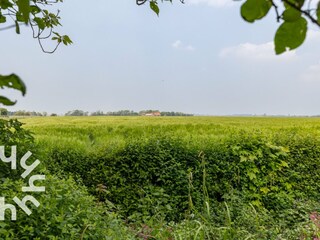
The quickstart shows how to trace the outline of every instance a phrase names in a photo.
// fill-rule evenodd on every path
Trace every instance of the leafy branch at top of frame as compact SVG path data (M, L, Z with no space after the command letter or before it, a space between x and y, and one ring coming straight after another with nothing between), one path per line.
M275 54L281 54L289 50L295 49L302 45L306 37L308 29L308 21L320 28L320 1L306 0L246 0L241 7L241 16L246 21L252 23L265 17L273 7L275 13L277 22L281 23L276 32L274 38Z
M0 30L6 30L11 28L15 28L17 34L20 34L20 25L28 25L31 27L33 34L33 38L37 39L40 45L43 52L49 53L53 53L58 47L62 42L64 45L68 45L72 43L71 39L66 35L60 35L53 31L55 27L61 26L59 12L53 13L48 10L48 8L60 2L64 2L62 0L0 0L0 24L3 24L7 26L1 27L0 26ZM44 48L42 42L45 40L50 38L56 42L56 46L51 50L49 51Z
M64 1L62 0L0 0L0 31L7 30L13 28L15 28L17 34L20 34L20 25L26 25L31 27L33 34L33 38L37 39L43 52L50 53L54 53L60 44L68 45L72 43L71 39L66 35L61 35L53 30L57 27L61 26L59 12L55 13L50 12L48 8L55 4ZM20 91L24 97L26 93L26 87L23 81L15 73L10 75L0 75L0 89L8 88ZM50 39L56 42L56 44L52 51L47 51L43 46L42 41ZM13 105L17 103L4 96L0 95L0 104L6 105L8 106Z
M275 50L276 54L281 54L289 50L293 50L302 45L305 39L308 28L308 21L317 26L320 27L320 0L245 0L242 4L240 11L242 18L246 21L252 23L265 17L273 7L276 14L276 21L282 24L278 28L275 34L274 39ZM149 2L151 8L158 16L160 11L158 5L159 0L136 0L136 5L142 5ZM172 0L161 0L161 2L166 1L172 2ZM183 4L184 0L180 0ZM240 0L232 0L236 2Z
M140 5L144 5L145 3L149 2L150 9L153 11L159 16L160 10L158 4L158 0L136 0L136 4L140 6ZM171 2L172 4L172 0L161 0L161 2L168 1L166 2ZM178 0L182 3L185 3L185 0Z
M246 21L252 23L265 17L269 12L272 7L275 10L277 22L281 23L275 34L274 39L275 50L276 54L281 54L289 50L293 50L302 45L306 37L308 26L308 20L312 23L319 27L320 23L319 17L320 15L320 6L318 0L316 4L311 0L307 1L303 0L283 0L279 1L273 0L246 0L241 7L241 16Z

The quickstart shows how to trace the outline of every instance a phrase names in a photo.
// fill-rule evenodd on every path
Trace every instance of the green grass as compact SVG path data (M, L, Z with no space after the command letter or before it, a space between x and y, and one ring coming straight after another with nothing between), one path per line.
M29 129L34 133L37 140L41 142L55 145L64 144L73 144L85 148L99 147L101 146L105 147L111 144L120 144L125 141L130 137L149 137L158 134L162 134L178 136L200 142L227 137L240 132L256 132L265 135L276 137L280 135L293 134L320 136L320 118L292 118L250 117L35 117L19 119L26 124L25 128Z

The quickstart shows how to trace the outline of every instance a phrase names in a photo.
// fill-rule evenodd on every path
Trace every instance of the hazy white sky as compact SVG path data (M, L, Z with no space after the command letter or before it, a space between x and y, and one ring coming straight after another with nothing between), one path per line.
M161 10L159 18L145 6L136 6L134 0L116 0L112 1L98 0L89 1L81 0L73 1L67 0L60 6L63 27L58 31L68 34L74 42L73 46L60 48L52 55L42 53L36 41L32 39L30 29L24 28L21 35L16 35L13 31L0 31L1 43L0 74L17 73L26 82L28 89L26 98L12 92L5 92L18 100L18 104L8 109L15 110L20 109L61 113L74 109L111 111L123 109L137 110L148 109L158 109L164 111L179 111L200 114L213 114L217 115L230 114L320 114L320 33L317 29L309 31L307 40L303 46L295 51L276 57L273 51L273 37L278 25L272 10L267 18L254 24L248 24L241 19L239 12L240 3L229 0L190 0L184 5L177 2L160 4Z

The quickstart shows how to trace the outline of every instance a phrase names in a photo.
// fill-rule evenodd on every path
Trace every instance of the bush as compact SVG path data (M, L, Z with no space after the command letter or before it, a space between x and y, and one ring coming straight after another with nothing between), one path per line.
M102 200L107 199L119 206L121 214L132 219L143 219L159 213L166 215L167 219L172 220L180 219L184 217L184 212L188 207L188 189L187 168L193 168L197 163L197 151L192 154L183 147L178 140L166 138L154 138L147 141L141 141L133 140L128 142L123 149L104 154L98 153L90 153L86 154L69 149L59 150L57 149L50 151L48 164L54 172L63 169L66 173L70 173L89 187L90 191ZM98 184L106 186L106 191L102 192L97 189Z
M40 174L45 174L46 180L41 182L40 186L46 186L46 192L26 193L22 193L22 187L28 185L28 178L24 179L19 175L24 171L20 165L20 159L26 152L30 151L34 154L28 160L26 165L30 165L40 156L35 146L34 140L30 132L22 128L22 124L16 120L0 120L0 146L5 145L6 156L10 156L11 152L11 146L17 146L17 170L11 170L11 164L0 161L0 197L5 198L5 204L13 204L17 210L17 221L10 221L11 213L8 209L5 214L5 221L0 221L0 239L98 239L133 239L132 235L124 225L124 223L118 219L115 213L108 211L105 205L97 203L94 197L89 195L85 187L79 185L71 178L62 179L48 172L42 164L33 171L31 175ZM34 212L29 216L13 201L13 197L18 197L21 201L27 195L33 196L41 205L37 208L31 204L26 205ZM36 180L36 185L39 184Z
M132 235L114 213L107 211L105 207L99 206L93 197L89 195L84 187L79 186L71 178L63 180L51 175L46 174L46 180L44 184L46 187L46 193L31 194L42 204L37 208L32 206L33 213L29 216L23 211L17 208L17 220L0 222L0 239L81 239L133 239ZM12 203L11 199L15 196L21 199L26 195L21 193L21 188L24 184L21 180L13 181L8 179L0 185L0 189L1 195L6 197L6 203ZM7 210L6 219L10 219L9 212Z
M35 145L33 135L32 137L31 132L22 128L22 123L17 120L13 119L7 120L0 119L0 145L5 147L6 156L11 156L11 146L17 146L17 158L20 159L26 152L30 151L35 150ZM10 167L8 163L4 163L4 162L0 160L0 177L3 178L10 177L10 179L19 179L22 170L19 168L19 164L17 163L18 171L10 171ZM32 152L36 154L35 151Z

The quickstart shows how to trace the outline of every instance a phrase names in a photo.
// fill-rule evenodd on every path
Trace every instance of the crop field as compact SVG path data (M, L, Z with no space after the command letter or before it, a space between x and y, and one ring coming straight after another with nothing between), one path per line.
M18 119L24 124L22 128L31 132L35 139L30 145L29 140L18 144L32 146L48 175L47 184L57 184L56 188L50 185L48 192L52 200L44 199L43 212L51 210L60 213L50 220L55 228L53 236L63 236L62 239L320 239L320 118L225 117L35 117ZM63 202L68 203L69 207L57 204L56 195ZM68 224L61 227L58 223L61 217ZM6 232L9 236L12 225L8 225ZM34 223L39 225L39 219L35 216Z
M87 149L102 147L107 147L111 144L120 144L132 138L134 139L149 138L158 135L165 135L187 139L191 139L194 144L221 139L232 137L233 134L245 133L247 134L268 136L272 138L288 138L292 135L298 136L304 136L308 135L316 137L320 135L320 118L289 118L235 117L46 117L44 118L38 117L30 118L19 119L26 124L25 128L30 130L34 133L37 140L43 144L48 143L52 146L71 144L80 148Z

